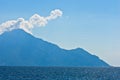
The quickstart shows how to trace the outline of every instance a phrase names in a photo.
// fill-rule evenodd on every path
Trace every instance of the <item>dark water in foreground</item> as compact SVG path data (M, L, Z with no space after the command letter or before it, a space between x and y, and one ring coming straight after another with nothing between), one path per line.
M0 67L0 80L120 80L120 68L78 68L74 67L70 68L66 67Z

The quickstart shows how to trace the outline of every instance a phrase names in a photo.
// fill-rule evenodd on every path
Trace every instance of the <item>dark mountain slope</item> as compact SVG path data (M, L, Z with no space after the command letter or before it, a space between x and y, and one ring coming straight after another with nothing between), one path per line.
M36 38L22 30L18 29L19 30L14 30L10 32L5 32L4 34L0 35L0 65L3 66L90 66L88 67L97 66L95 67L109 66L109 65L97 57L98 56L92 55L86 51L80 48L75 49L71 50L67 50L59 48L57 45L50 43L38 38Z

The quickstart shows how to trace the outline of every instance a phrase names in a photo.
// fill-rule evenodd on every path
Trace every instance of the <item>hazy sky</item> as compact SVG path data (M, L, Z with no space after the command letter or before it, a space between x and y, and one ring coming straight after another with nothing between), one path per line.
M68 49L70 49L80 47L90 52L91 53L96 55L107 62L112 65L119 66L120 66L120 18L120 0L0 0L0 24L4 22L12 19L16 19L20 17L27 19L36 13L41 15L42 16L48 16L52 10L57 9L59 9L63 11L63 16L55 20L50 21L45 27L38 28L34 28L32 31L34 35L45 40L56 44L63 48Z

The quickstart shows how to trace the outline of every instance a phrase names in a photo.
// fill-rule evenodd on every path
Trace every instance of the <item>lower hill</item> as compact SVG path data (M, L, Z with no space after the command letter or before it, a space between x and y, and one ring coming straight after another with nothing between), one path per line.
M81 48L80 48L69 50L62 49L56 45L35 37L31 35L20 29L18 29L8 32L6 32L1 35L0 36L0 66L58 66L79 67L77 66L81 67L85 66L86 67L108 67L109 65L98 57L94 55L92 55L88 52Z

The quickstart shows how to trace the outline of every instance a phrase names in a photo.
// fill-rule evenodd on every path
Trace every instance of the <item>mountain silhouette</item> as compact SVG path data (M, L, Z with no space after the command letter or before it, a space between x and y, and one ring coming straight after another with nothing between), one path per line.
M8 32L6 32L1 35L0 36L0 66L69 66L67 67L71 66L76 67L80 66L91 67L108 67L109 65L98 57L94 55L93 55L81 48L74 49L70 50L67 50L63 49L56 45L38 38L35 37L30 34L29 34L24 31L20 29L18 29Z

